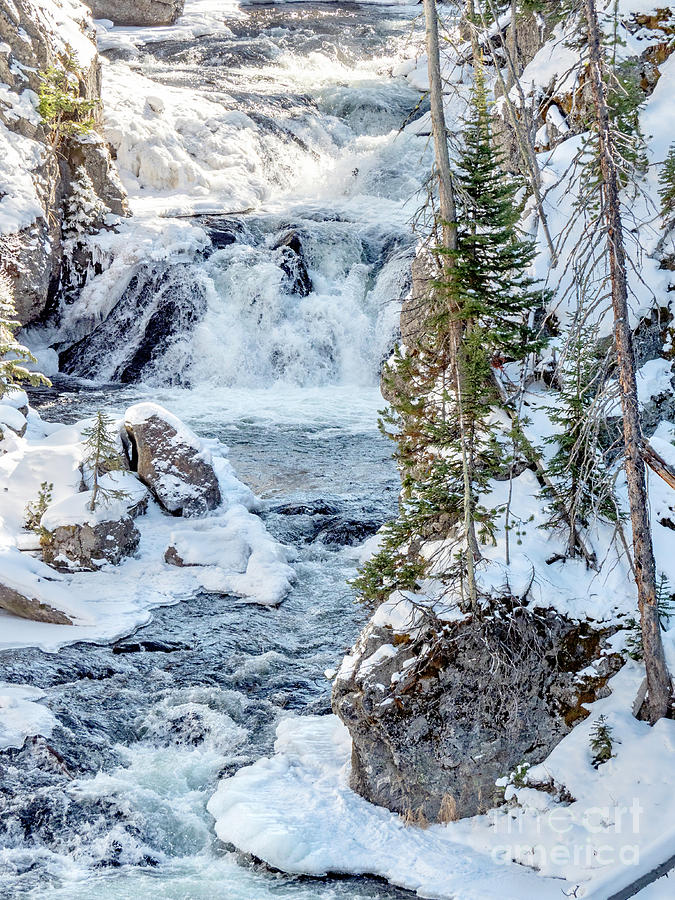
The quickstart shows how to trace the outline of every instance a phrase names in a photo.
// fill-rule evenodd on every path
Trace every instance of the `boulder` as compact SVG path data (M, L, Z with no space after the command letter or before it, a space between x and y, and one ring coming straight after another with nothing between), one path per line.
M64 612L49 605L30 593L25 594L0 582L0 607L17 616L35 621L64 625L73 625L72 621Z
M94 571L106 564L118 565L124 558L135 554L140 540L140 534L132 519L132 513L138 514L138 507L143 504L144 497L130 494L117 498L100 497L95 510L90 510L91 491L85 491L65 498L47 508L41 520L43 558L46 563L58 569L68 570L75 569ZM105 475L101 480L110 479L112 475ZM124 475L129 473L113 473Z
M91 619L85 606L73 596L62 576L55 572L38 559L12 546L0 551L0 607L13 615L36 621L61 625L91 625Z
M200 439L176 417L159 405L150 402L137 404L128 409L125 416L125 428L128 436L131 468L148 487L166 512L187 517L201 515L218 507L221 502L221 492L210 454Z
M127 515L119 519L104 520L94 524L83 523L60 525L45 534L41 542L44 561L57 568L68 570L74 568L90 571L94 571L106 564L118 565L123 558L133 555L137 550L140 539L140 534L131 517Z
M182 14L184 6L184 0L88 0L87 4L90 8L95 19L109 19L117 25L138 26L159 26L172 24Z
M280 267L286 275L289 289L291 293L304 297L309 295L313 289L313 285L307 267L301 239L297 231L291 230L278 239L273 245L272 249L278 251L281 256Z
M620 656L603 654L609 631L590 621L575 622L553 611L504 607L480 618L467 616L459 621L440 622L411 609L406 600L395 595L378 610L340 670L333 689L332 707L348 728L353 741L351 787L368 800L417 821L440 821L479 814L495 804L495 780L514 771L522 762L540 763L572 728L590 713L583 705L607 694L606 681L623 664Z

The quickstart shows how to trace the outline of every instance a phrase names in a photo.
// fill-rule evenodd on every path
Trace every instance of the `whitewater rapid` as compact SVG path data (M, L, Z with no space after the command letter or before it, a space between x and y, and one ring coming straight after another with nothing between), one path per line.
M77 644L52 654L26 649L2 654L1 679L37 686L56 721L51 735L0 755L3 896L41 898L196 898L326 900L404 897L403 893L376 880L286 877L218 843L206 804L221 777L271 752L279 717L329 712L330 678L366 618L346 585L360 557L359 543L395 512L399 485L389 444L377 431L379 367L396 339L398 304L408 287L414 239L410 231L430 165L428 140L402 125L418 113L419 90L398 72L418 37L417 8L403 5L299 4L249 8L188 0L185 18L161 34L102 28L108 128L135 216L88 243L92 261L85 278L65 287L58 317L29 336L42 359L67 369L53 390L33 395L43 417L69 422L103 408L115 416L138 399L153 398L186 420L201 435L224 442L239 476L261 496L266 527L295 551L296 586L279 609L262 609L203 592L153 612L152 623L112 645ZM153 166L135 164L152 149Z

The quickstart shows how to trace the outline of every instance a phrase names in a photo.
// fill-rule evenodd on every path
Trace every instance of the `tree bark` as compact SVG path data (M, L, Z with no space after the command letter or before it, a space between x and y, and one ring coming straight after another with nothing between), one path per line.
M456 207L450 165L444 107L440 59L440 51L436 0L424 0L431 114L436 166L439 188L439 201L443 246L450 253L444 255L444 266L447 277L451 278L454 261L452 254L457 248ZM465 555L466 560L468 593L472 609L477 607L477 590L475 576L475 560L479 557L472 505L472 469L465 431L462 407L461 378L459 360L460 328L457 323L450 323L454 374L458 406L460 410L459 423L463 463L465 527L467 547Z
M656 592L655 564L647 502L645 465L641 453L641 432L632 335L629 320L625 249L620 206L618 181L603 74L599 24L595 0L584 0L588 31L589 69L598 132L604 214L607 228L615 339L617 353L623 420L625 463L633 537L635 571L642 628L643 652L647 675L649 716L652 724L670 712L672 686L666 663L661 634Z
M444 247L448 250L455 250L457 246L456 209L451 177L446 124L443 102L443 93L441 73L437 9L435 0L424 0L424 8L426 24L426 42L430 88L430 99L432 126L439 191L439 203ZM446 257L446 265L452 266L452 257Z

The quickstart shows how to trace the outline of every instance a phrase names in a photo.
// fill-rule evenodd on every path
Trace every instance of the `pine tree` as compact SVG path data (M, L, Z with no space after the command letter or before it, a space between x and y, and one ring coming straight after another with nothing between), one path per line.
M0 397L25 383L33 386L44 385L50 386L51 382L44 376L28 369L25 363L35 363L36 359L30 351L16 339L15 333L20 327L14 302L11 280L8 274L0 267Z
M396 353L390 375L394 403L382 421L383 430L397 443L396 457L402 472L403 496L399 518L386 529L381 551L361 569L354 586L364 599L381 600L395 588L413 590L425 574L462 587L465 581L471 598L471 573L478 554L478 543L493 539L497 510L484 508L478 500L504 461L490 413L497 400L491 369L507 360L522 361L543 344L529 322L532 311L543 303L544 293L526 273L534 255L533 242L521 239L515 228L520 214L514 199L521 184L503 173L493 146L484 80L479 69L473 94L474 109L464 131L455 183L457 202L457 248L437 248L444 274L426 300L424 332L414 347ZM457 551L438 559L424 557L422 549L425 540L452 538Z
M91 427L84 429L82 433L84 441L84 464L91 474L92 482L92 494L89 506L91 511L95 511L100 494L105 502L114 499L119 499L125 496L125 492L101 487L99 480L100 476L112 471L118 471L124 468L123 463L114 438L110 434L110 429L113 424L113 420L99 410Z
M51 67L40 75L40 85L38 93L38 110L43 122L49 130L52 143L56 148L66 137L75 135L80 136L88 134L95 126L95 112L100 103L98 99L88 99L80 96L80 85L83 80L77 57L70 52L61 65Z
M550 420L558 426L556 434L546 440L557 448L547 467L547 474L555 484L555 492L545 488L543 493L551 502L549 507L551 527L565 526L568 530L568 554L573 555L577 542L577 526L588 526L593 518L615 523L619 515L613 488L613 481L598 442L598 417L593 416L593 408L601 382L600 365L594 351L597 341L596 328L592 326L580 326L567 344L560 372L562 384L554 405L547 409Z
M589 739L590 748L592 752L592 762L595 768L611 759L613 755L613 729L607 723L607 718L602 714L596 721L591 729Z
M659 194L661 201L661 211L664 216L671 216L675 211L675 143L672 143L662 167L659 177Z
M51 503L52 499L53 483L49 483L45 481L41 483L36 500L28 503L25 508L24 528L40 533L41 529L40 524L43 514Z

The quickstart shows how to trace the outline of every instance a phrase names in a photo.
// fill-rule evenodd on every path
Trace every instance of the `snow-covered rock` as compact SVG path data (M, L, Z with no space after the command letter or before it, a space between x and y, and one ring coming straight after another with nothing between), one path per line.
M22 554L13 548L0 551L0 607L16 616L40 622L62 625L68 625L87 622L87 615L78 602L70 597L59 576L38 560Z
M294 570L289 564L289 551L270 536L260 518L250 513L242 504L234 503L222 517L205 519L192 529L182 529L171 534L171 541L164 558L170 564L181 567L195 567L195 575L205 590L242 597L264 605L276 605L287 595L295 578Z
M143 26L167 25L173 23L183 12L184 0L88 0L88 4L95 18L113 21L116 25Z
M25 738L39 734L45 737L49 737L57 720L50 710L38 702L45 695L43 690L27 685L19 685L2 682L0 686L0 751L10 748L19 748L23 745Z
M175 416L157 404L146 402L129 407L125 416L125 426L131 445L131 467L149 488L165 510L175 515L196 516L218 507L221 502L221 494L218 480L212 464L211 454L198 437Z
M49 291L58 279L63 257L62 225L75 171L80 167L85 170L106 212L125 213L125 193L118 179L107 144L95 131L66 137L56 145L38 110L41 76L52 68L63 67L70 53L75 57L79 95L88 100L100 99L101 69L96 49L94 28L88 8L78 0L14 0L3 4L0 16L0 133L0 256L13 280L19 320L25 324L38 318L45 307Z
M66 498L48 508L42 518L43 536L41 542L45 562L60 569L95 570L108 563L116 565L124 558L133 555L138 549L140 534L129 514L126 498L116 499L109 504L102 498L98 500L95 510L90 510L91 493L87 491Z

